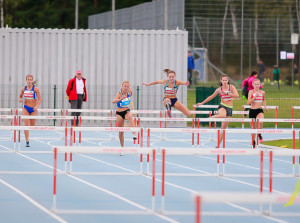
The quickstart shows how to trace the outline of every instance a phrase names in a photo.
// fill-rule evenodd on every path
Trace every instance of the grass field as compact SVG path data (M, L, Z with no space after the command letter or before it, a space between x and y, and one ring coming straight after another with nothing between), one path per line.
M293 140L289 139L283 139L281 140L267 141L262 144L266 145L280 147L284 148L288 148L293 149ZM298 149L299 147L299 142L298 138L295 142L295 149Z
M279 106L278 113L278 118L292 118L292 106L300 106L300 91L297 85L293 87L286 85L281 85L279 90L276 85L272 86L268 83L266 83L263 89L266 93L266 101L267 105L272 106ZM196 100L196 87L188 88L188 107L191 111L193 109L193 105L197 103ZM234 106L233 110L238 111L242 111L242 106L246 104L246 100L242 99L241 87L237 87L240 96L238 99L234 99ZM275 118L275 110L270 110L264 113L266 118ZM286 123L278 123L278 128L290 128L292 124ZM215 83L209 83L207 84L199 84L196 86L203 87L207 87L216 86ZM295 110L295 114L294 118L300 119L300 110ZM229 127L239 127L242 125L238 123L231 123ZM265 123L264 127L274 127L274 123ZM296 128L300 128L300 123L296 123L294 127ZM241 115L235 115L232 117L236 118L241 117Z

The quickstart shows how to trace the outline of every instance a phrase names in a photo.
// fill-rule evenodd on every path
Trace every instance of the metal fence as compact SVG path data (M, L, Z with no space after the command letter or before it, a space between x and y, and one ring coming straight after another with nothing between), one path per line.
M132 7L118 10L117 9L113 15L112 11L99 14L89 16L89 29L132 29L155 30L174 30L178 29L183 30L184 24L184 0L158 0L156 1L142 4Z
M258 70L257 61L262 60L267 68L267 77L272 78L272 72L273 66L278 64L283 69L282 81L291 76L293 71L292 66L294 63L299 64L297 59L299 54L299 46L291 44L291 38L290 21L283 19L272 19L258 20L258 27L255 31L255 19L244 19L244 28L243 41L241 44L241 29L241 19L236 19L237 29L237 37L233 34L234 32L231 19L227 19L223 30L223 19L217 18L202 18L196 17L192 18L186 18L186 27L189 32L189 44L193 47L203 47L207 49L210 61L222 70L230 75L235 76L235 80L245 78L253 70ZM295 60L280 60L280 51L294 52L296 56ZM297 80L298 77L296 73L293 79ZM295 26L296 21L293 21L293 25Z

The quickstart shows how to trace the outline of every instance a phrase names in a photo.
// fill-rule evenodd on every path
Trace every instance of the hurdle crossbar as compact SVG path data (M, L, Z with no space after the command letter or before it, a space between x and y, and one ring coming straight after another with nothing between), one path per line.
M217 108L220 106L218 105L202 105L196 106L198 105L193 105L193 108Z
M300 216L300 213L286 212L281 212L273 213L269 211L263 211L263 209L259 210L261 211L250 210L247 212L221 212L217 211L207 212L202 212L201 209L202 203L218 203L222 202L229 203L227 202L244 203L256 203L260 204L267 203L270 207L273 203L280 204L285 203L291 198L288 196L273 194L262 194L254 193L228 192L224 193L214 192L208 192L206 193L200 193L194 195L195 207L195 214L196 223L201 223L201 216L258 216L256 215L262 216L266 215L267 216L292 216L290 217ZM294 203L300 204L300 198L296 198Z
M69 115L69 112L74 112L89 113L110 113L114 110L110 110L94 109L66 109L66 112L67 110Z
M100 147L85 147L63 146L59 146L57 147L53 147L54 159L53 183L53 211L57 211L56 206L57 183L57 154L60 153L72 153L77 152L82 154L83 153L104 154L117 154L119 155L121 151L124 154L144 154L142 153L148 154L152 152L153 164L152 163L153 168L152 181L152 205L151 203L152 209L145 208L142 210L142 214L145 211L149 211L153 212L154 211L155 203L155 152L157 152L153 149L145 148L130 148L122 149L118 147L110 147L106 148ZM80 210L83 211L88 211L86 210ZM69 210L65 210L63 211L67 211ZM94 212L97 210L93 210ZM137 213L136 210L135 213ZM115 211L114 209L113 212Z

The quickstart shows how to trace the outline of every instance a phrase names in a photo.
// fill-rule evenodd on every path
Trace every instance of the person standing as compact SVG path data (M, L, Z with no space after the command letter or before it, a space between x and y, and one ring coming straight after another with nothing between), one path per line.
M81 109L82 107L82 103L87 101L86 81L86 79L82 77L82 71L78 70L76 73L75 77L69 80L68 85L66 91L66 93L69 97L69 101L71 104L71 109ZM72 112L71 114L72 116L76 116L76 123L75 125L73 118L71 122L72 126L74 125L78 126L79 122L79 117L81 113L79 112Z
M259 78L261 83L263 84L264 80L264 76L266 68L264 63L262 62L264 61L259 60L257 65L259 70Z
M244 88L247 88L247 92L246 90L245 93L243 88L243 95L247 98L245 99L248 99L248 95L249 91L254 89L253 86L253 84L252 84L254 80L254 79L258 78L258 74L257 71L252 71L250 77L247 78L243 81L242 86ZM260 85L260 89L261 88L264 86Z
M24 94L24 96L25 101L24 102L24 106L22 110L22 115L29 115L34 116L38 114L38 110L37 110L42 101L40 93L39 88L35 86L35 82L33 80L33 75L29 74L26 77L26 86L21 89L21 92L19 96L19 102L23 103L23 99L22 98ZM25 126L35 126L36 119L24 119ZM26 147L30 147L29 142L29 132L28 130L24 130L25 137L26 141Z
M274 65L273 72L273 81L277 81L278 87L279 90L280 88L279 82L280 78L280 70L278 66L279 65Z
M192 57L191 52L189 49L188 54L188 75L187 79L189 80L190 85L192 85L193 71L195 68L193 55Z
M219 94L221 98L221 102L218 108L218 114L211 117L214 118L228 118L232 117L233 102L233 98L237 98L240 96L239 95L235 87L235 86L229 84L229 78L227 74L223 74L220 79L221 83L219 88L217 88L213 94L206 98L203 102L195 104L198 105L196 106L202 105L210 101L214 98ZM222 124L221 129L225 129L229 126L229 122L223 121ZM223 139L223 134L221 134L219 143L217 147L218 149Z
M264 113L262 107L262 102L267 112L268 110L268 109L266 105L265 94L265 92L260 90L260 80L257 78L255 78L252 83L254 89L249 91L248 99L247 103L252 106L251 107L249 113L249 118L251 118L255 119L255 121L254 126L252 126L250 127L255 129L255 128L259 127L259 129L262 129L263 125L263 122L261 122L260 121L259 126L257 126L256 119L260 119L264 118ZM260 134L258 134L260 144L261 142L262 144L263 140L262 135ZM252 144L254 148L256 147L255 138L256 137L253 137L254 141L253 140Z
M181 85L188 86L189 82L188 81L184 82L185 81L176 80L176 75L175 71L168 69L164 69L165 74L166 73L168 80L165 80L165 79L152 82L148 84L146 83L142 83L142 85L147 86L155 85L158 84L162 84L164 87L164 92L163 105L166 107L168 116L171 118L172 117L171 112L171 107L173 107L185 114L186 116L190 116L191 114L190 110L177 99L177 95L178 87Z

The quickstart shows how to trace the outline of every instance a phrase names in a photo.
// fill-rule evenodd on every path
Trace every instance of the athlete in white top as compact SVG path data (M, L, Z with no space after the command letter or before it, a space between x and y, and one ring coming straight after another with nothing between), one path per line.
M171 107L173 107L185 114L186 116L190 116L191 114L190 110L177 99L177 96L178 86L183 85L188 86L190 82L186 81L187 82L177 80L175 79L176 75L175 71L169 69L166 69L163 71L167 74L168 80L162 79L164 80L155 81L148 84L147 83L143 83L143 85L148 86L152 85L161 84L164 86L164 94L163 105L166 107L168 116L172 118L171 111Z
M262 107L261 107L263 102L266 111L268 111L268 109L266 105L265 94L265 92L260 90L260 80L257 78L255 78L252 83L254 89L249 91L248 95L248 99L247 103L252 106L251 107L249 111L249 118L260 119L264 118L264 113ZM259 138L259 142L262 143L263 141L261 134L258 134ZM259 124L259 128L262 129L263 127L263 122L260 122ZM254 126L251 127L253 128L257 128L257 124L255 120ZM252 142L253 148L256 145L255 140ZM253 135L254 140L255 139L255 135Z
M206 98L203 102L195 104L198 105L196 106L202 105L208 102L214 98L215 98L219 93L221 98L221 102L218 108L218 114L211 117L214 118L229 118L232 116L233 100L234 97L238 99L239 95L235 87L235 86L229 84L229 79L227 75L223 74L220 79L221 83L219 88L217 88L213 94ZM229 122L223 121L222 124L221 129L225 129L229 126ZM219 144L216 146L219 147L221 142L223 138L223 134L221 134Z

